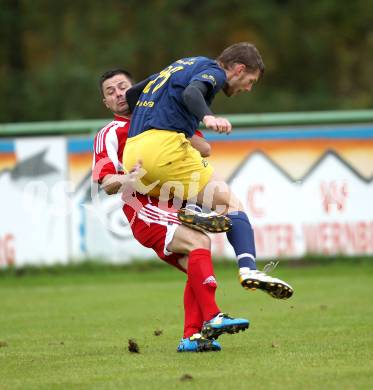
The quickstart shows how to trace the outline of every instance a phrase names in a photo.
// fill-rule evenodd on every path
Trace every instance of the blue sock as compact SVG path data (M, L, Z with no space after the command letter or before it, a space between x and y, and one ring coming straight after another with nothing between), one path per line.
M252 269L256 269L256 254L254 236L254 232L248 218L246 213L241 211L230 213L226 215L231 219L232 223L232 229L227 233L227 237L234 250L237 257L238 263L239 268L246 267Z

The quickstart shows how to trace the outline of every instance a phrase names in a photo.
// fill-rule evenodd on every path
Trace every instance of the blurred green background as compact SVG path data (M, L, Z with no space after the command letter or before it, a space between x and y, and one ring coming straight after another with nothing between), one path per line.
M261 52L266 66L265 76L249 95L229 99L219 95L212 108L218 113L239 113L372 108L373 101L373 0L359 0L344 2L336 0L262 0L240 1L214 0L157 0L153 1L117 0L94 1L82 0L0 0L0 107L0 122L5 122L99 118L108 116L108 112L100 102L97 81L100 74L109 68L118 66L129 69L138 81L161 69L177 58L195 55L203 55L215 58L226 46L239 41L252 41Z

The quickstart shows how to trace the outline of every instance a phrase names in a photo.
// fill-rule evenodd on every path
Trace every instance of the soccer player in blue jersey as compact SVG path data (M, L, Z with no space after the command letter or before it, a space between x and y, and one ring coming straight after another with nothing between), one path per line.
M126 174L122 169L121 160L127 139L131 118L127 111L127 104L124 93L132 84L132 76L126 71L122 69L113 69L104 73L100 79L100 89L105 106L111 110L115 116L113 120L99 131L94 140L94 154L92 170L92 176L93 182L99 183L108 195L122 191L123 211L130 225L134 238L143 246L153 249L161 259L186 274L187 278L184 291L184 332L177 349L178 352L200 352L219 351L221 347L216 338L225 333L232 334L248 328L249 320L242 318L233 318L221 312L216 302L215 295L217 284L211 259L210 240L206 234L189 228L181 224L177 217L177 210L168 208L164 210L160 206L159 199L140 194L134 194L131 185L141 166L140 162L134 171ZM197 132L195 136L191 138L192 145L204 156L209 154L210 146L203 138L203 133Z
M149 195L161 197L167 194L187 200L194 200L200 204L208 203L210 207L227 215L232 222L232 229L226 234L235 251L238 262L240 282L245 289L262 289L275 298L284 299L291 297L293 293L292 287L284 281L270 276L256 269L256 254L253 230L242 205L226 184L214 172L212 167L191 145L188 139L192 137L201 120L206 127L221 133L230 133L233 127L227 119L215 116L209 108L216 94L221 90L229 97L244 92L249 92L264 73L264 65L258 50L250 43L242 42L230 46L224 50L216 60L203 57L192 57L179 60L135 86L127 92L127 101L133 109L132 121L124 154L124 165L128 171L134 166L138 160L142 160L145 173L138 185L139 192L150 187ZM190 226L200 224L201 215L182 212L178 214L182 221Z

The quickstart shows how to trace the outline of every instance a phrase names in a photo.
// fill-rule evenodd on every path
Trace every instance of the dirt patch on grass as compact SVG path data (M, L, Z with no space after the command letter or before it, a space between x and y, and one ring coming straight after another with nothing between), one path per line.
M128 342L128 348L129 352L134 353L140 353L139 347L137 343L134 339L129 339Z
M185 374L180 377L180 381L189 381L193 380L193 377L189 374Z

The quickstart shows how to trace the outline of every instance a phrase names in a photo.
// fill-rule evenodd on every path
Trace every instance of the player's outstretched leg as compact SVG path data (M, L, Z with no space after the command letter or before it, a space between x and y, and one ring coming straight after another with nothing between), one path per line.
M215 213L205 213L187 208L183 208L178 211L178 219L185 225L196 230L198 230L210 233L219 233L226 232L230 230L232 226L231 220L227 216Z
M242 211L227 214L232 221L232 229L227 233L227 237L234 249L237 257L239 268L239 277L241 285L246 289L252 290L259 289L263 290L270 294L273 297L279 299L289 299L293 294L294 290L289 284L277 278L272 277L263 272L256 269L256 253L254 236L254 232L251 226L250 222L246 213Z
M294 290L289 284L285 282L280 279L272 277L261 271L243 267L239 269L239 277L241 285L246 289L253 290L259 289L266 292L274 298L279 299L286 299L290 298L293 294Z
M220 351L221 347L219 343L215 340L206 338L201 335L201 334L197 333L189 337L181 339L176 352L203 352Z
M233 318L224 313L220 313L209 321L204 322L202 329L201 334L208 339L217 339L221 334L226 333L232 334L237 333L242 330L242 331L246 330L249 326L249 322L247 319L239 318Z

